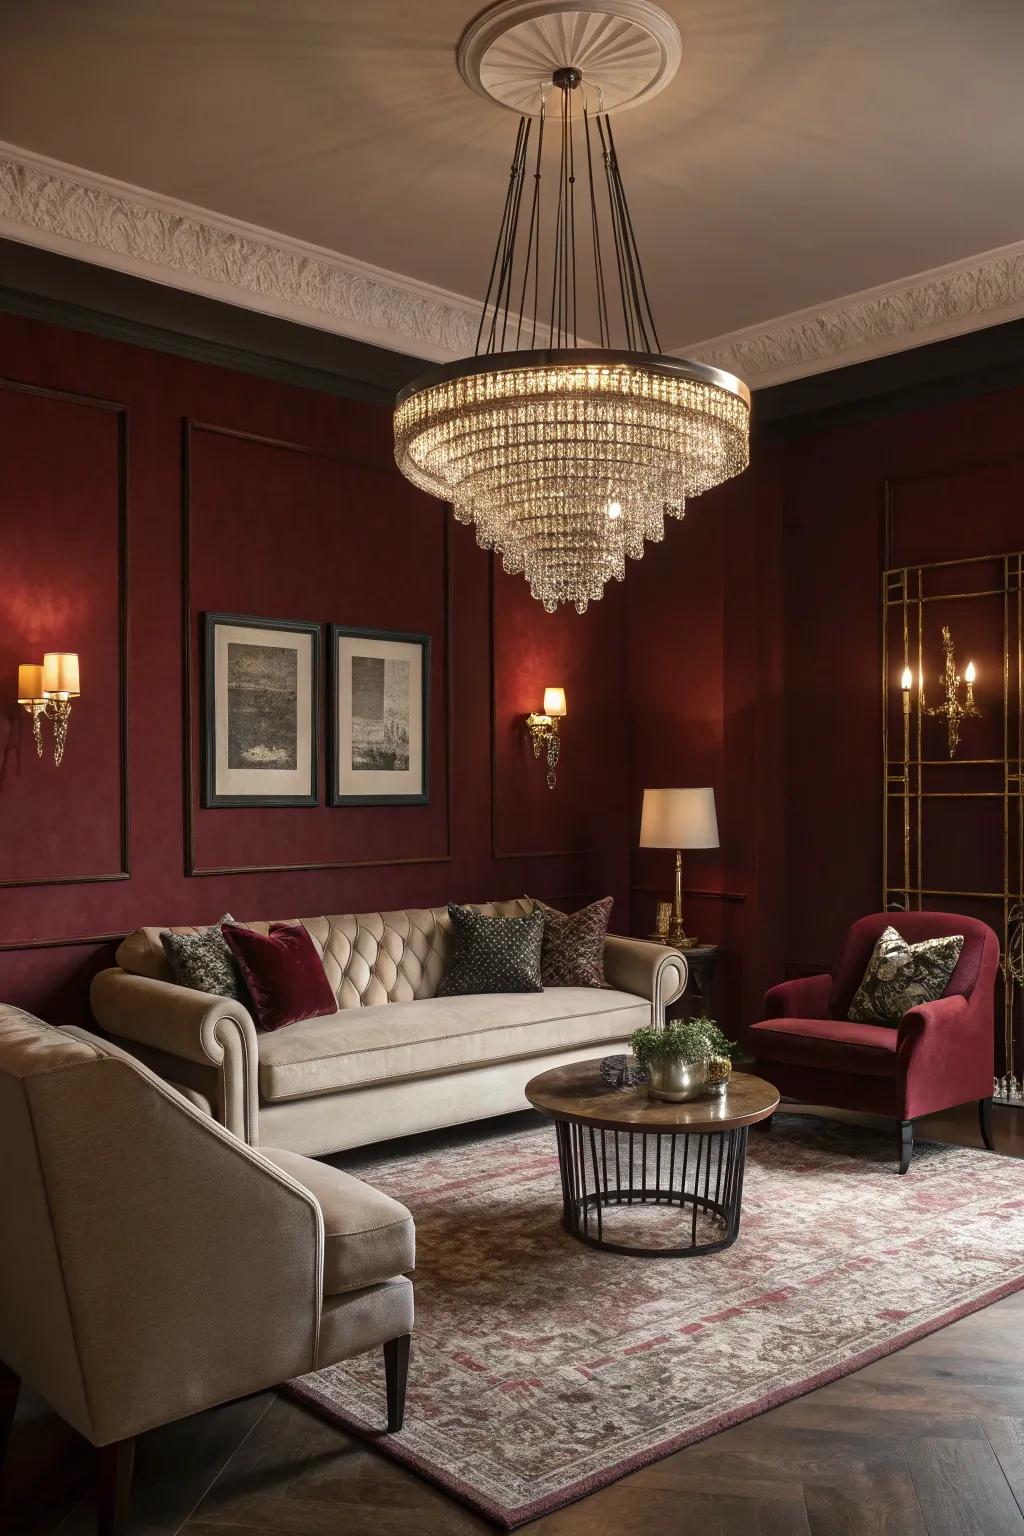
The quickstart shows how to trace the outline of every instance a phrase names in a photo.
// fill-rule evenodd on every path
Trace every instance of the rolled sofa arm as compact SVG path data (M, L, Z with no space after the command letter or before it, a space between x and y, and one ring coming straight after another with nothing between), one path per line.
M689 971L688 962L682 952L658 943L609 934L606 939L604 954L604 968L606 981L615 988L650 1000L652 1005L652 1024L663 1027L667 1008L682 995L686 988Z
M252 1147L258 1144L258 1052L255 1028L248 1010L239 1002L156 979L134 974L117 967L100 972L91 983L90 998L93 1014L100 1027L109 1034L171 1056L216 1069L220 1075L222 1109L225 1128Z

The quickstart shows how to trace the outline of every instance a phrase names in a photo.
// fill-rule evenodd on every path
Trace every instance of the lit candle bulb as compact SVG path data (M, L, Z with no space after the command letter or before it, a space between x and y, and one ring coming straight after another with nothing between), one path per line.
M606 512L609 519L616 520L622 517L622 510L621 503L616 499L609 499L606 505Z
M902 691L909 692L913 685L913 674L910 667L906 666L903 670L901 682Z
M976 681L976 670L972 659L968 663L965 672L965 680L969 687Z

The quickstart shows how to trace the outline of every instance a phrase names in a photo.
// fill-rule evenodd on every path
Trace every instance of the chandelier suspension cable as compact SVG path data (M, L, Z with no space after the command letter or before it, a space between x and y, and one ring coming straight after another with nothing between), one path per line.
M555 206L548 330L550 346L579 347L576 229L576 156L573 97L582 79L581 71L568 68L557 71L553 82L560 90L559 170ZM624 341L628 350L660 352L661 347L619 164L611 122L600 109L594 116L605 175L609 223L618 284ZM519 122L499 229L478 328L475 355L503 352L511 340L512 304L518 239L532 120L524 115ZM542 99L538 122L532 193L514 326L515 346L519 346L525 326L529 325L532 345L536 345L541 262L542 160L546 107ZM607 285L601 249L601 223L594 174L590 111L584 102L582 116L586 154L598 345L611 346ZM532 274L532 311L527 307Z
M610 343L607 309L607 299L601 255L600 230L598 221L594 182L593 163L589 113L585 104L583 113L591 212L591 233L593 250L599 343L602 348L608 347Z
M630 214L624 186L619 169L611 122L606 116L605 121L608 144L606 163L610 194L614 192L613 200L627 262L630 282L630 294L636 319L647 350L661 353L661 346L651 307L642 264ZM650 325L650 336L644 321L644 309ZM598 119L599 131L602 122ZM653 337L653 350L650 344Z
M502 293L510 286L512 264L527 146L531 125L529 118L520 117L519 124L500 225L478 329L475 351L478 355L488 311L494 291L494 307L486 351L495 351L497 321L502 302ZM505 325L508 317L508 298L506 293L505 308ZM498 277L497 290L493 289L496 273Z
M527 241L526 256L523 266L523 276L516 330L516 347L518 348L525 316L527 288L531 269L530 254L533 250L533 314L531 340L531 347L536 347L537 310L539 282L540 228L540 200L542 156L546 111L543 94L539 116L535 166L533 180L534 184Z

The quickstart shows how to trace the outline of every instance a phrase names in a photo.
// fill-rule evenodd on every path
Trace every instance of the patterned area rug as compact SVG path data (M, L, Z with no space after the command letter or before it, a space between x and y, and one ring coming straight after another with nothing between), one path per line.
M784 1114L770 1135L751 1133L741 1232L732 1249L690 1260L628 1258L589 1249L563 1233L554 1132L550 1126L367 1166L360 1176L410 1206L417 1224L416 1322L405 1429L398 1437L382 1433L383 1366L369 1356L304 1377L289 1390L344 1427L373 1436L378 1446L506 1530L573 1501L652 1461L849 1372L1024 1286L1024 1169L1019 1161L967 1149L920 1145L907 1177L896 1176L893 1137L845 1125ZM642 1219L672 1219L664 1208Z

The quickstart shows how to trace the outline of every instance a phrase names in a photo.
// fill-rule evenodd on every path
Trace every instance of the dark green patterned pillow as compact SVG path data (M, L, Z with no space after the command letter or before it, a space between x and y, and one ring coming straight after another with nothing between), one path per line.
M910 946L891 925L883 932L876 944L862 980L848 1011L848 1020L896 1027L908 1010L922 1003L934 1001L943 996L958 961L964 942L963 934L925 940Z
M438 996L541 991L541 954L545 920L539 909L523 917L487 916L454 904L448 904L455 940L454 954L438 989Z
M249 994L237 962L222 934L221 923L236 921L230 914L224 914L217 924L193 934L177 934L167 931L159 935L176 983L210 994L225 996L249 1005Z

